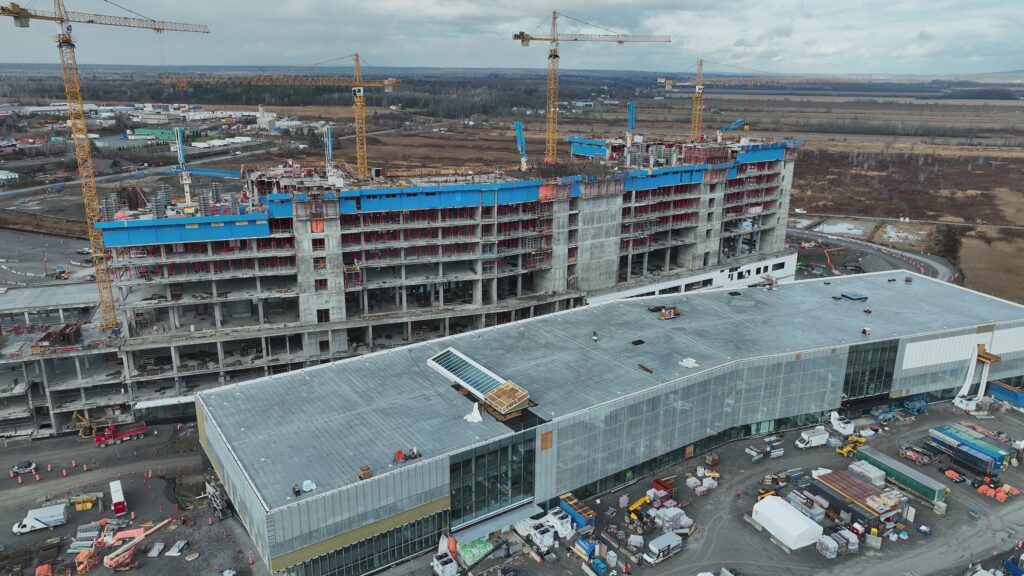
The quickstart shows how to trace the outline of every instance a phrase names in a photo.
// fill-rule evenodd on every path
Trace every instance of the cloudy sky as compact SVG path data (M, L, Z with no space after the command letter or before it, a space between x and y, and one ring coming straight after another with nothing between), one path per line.
M1024 0L697 0L559 0L558 11L616 31L639 34L670 34L672 44L563 44L563 68L690 71L698 56L739 68L782 73L891 74L949 74L1004 71L1024 68L1024 45L1017 36L1024 27ZM455 67L543 68L546 48L538 43L525 49L511 39L514 32L546 33L553 4L536 0L201 0L116 0L117 4L159 20L179 20L209 25L210 35L175 33L158 35L145 31L83 25L76 26L79 63L177 65L200 64L307 65L359 51L369 65ZM17 29L9 22L0 22L0 62L56 63L52 25L36 21L29 30ZM64 0L72 11L130 15L104 0ZM563 32L601 32L565 19ZM41 10L53 9L48 0L21 0L22 5ZM728 72L736 70L711 64L709 70Z

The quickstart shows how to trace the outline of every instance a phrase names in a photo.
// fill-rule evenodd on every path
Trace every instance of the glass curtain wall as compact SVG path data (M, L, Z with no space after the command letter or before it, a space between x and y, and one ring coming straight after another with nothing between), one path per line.
M477 448L452 456L450 466L451 506L451 523L454 528L478 518L532 498L534 493L535 430L529 430Z
M449 529L449 511L441 512L378 535L342 549L323 555L288 570L298 576L358 576L376 571L414 555L437 547L441 534Z
M883 394L887 394L891 391L899 342L896 339L851 346L849 351L843 388L846 401Z

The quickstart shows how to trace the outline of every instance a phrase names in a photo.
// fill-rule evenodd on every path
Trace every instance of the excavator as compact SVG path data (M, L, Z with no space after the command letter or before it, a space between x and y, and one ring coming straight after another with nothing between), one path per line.
M107 426L110 422L99 420L94 421L88 418L76 410L71 414L71 421L74 426L78 427L79 433L79 437L84 438L94 438L97 429Z

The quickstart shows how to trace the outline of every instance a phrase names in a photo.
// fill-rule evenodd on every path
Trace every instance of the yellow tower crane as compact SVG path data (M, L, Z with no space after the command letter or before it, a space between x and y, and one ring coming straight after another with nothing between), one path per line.
M523 46L528 46L531 41L549 41L547 88L546 127L545 157L543 162L551 164L557 162L557 138L558 88L559 62L559 43L563 41L582 42L612 42L620 44L628 42L671 42L671 37L666 35L627 35L618 33L608 34L567 34L558 32L557 23L559 15L593 27L593 25L553 11L551 19L551 30L549 35L533 35L521 31L513 35L513 39L520 41Z
M360 178L369 177L366 137L366 117L365 113L366 103L364 93L364 87L383 87L387 93L402 83L397 79L391 78L380 80L363 80L361 69L360 55L356 53L350 56L354 61L354 77L320 76L274 75L236 76L232 75L203 75L167 76L163 78L163 83L173 85L178 88L184 88L190 84L223 85L340 87L351 87L353 96L353 104L356 146L356 176Z
M54 0L54 12L26 9L15 3L0 7L0 16L12 17L16 27L27 28L32 20L55 21L58 26L57 40L68 109L68 119L75 155L77 160L91 250L99 296L102 329L107 330L118 326L106 252L101 231L94 226L100 216L100 211L83 101L75 52L75 44L71 34L73 23L95 24L112 26L150 29L157 32L174 31L208 33L207 26L190 24L66 11L63 0Z
M703 106L703 91L704 87L703 66L703 59L700 59L697 64L695 84L695 89L692 100L691 115L691 140L699 140L702 128Z

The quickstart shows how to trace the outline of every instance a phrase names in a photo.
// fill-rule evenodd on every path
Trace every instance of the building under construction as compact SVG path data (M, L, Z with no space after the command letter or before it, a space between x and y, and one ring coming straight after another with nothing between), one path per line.
M724 289L608 302L198 393L197 404L200 440L259 555L273 571L301 576L354 576L371 573L438 546L439 535L448 531L465 544L557 505L617 492L639 479L727 442L827 422L831 411L856 406L880 406L911 397L934 402L976 389L983 395L988 380L1024 376L1024 307L916 274L881 272L757 288ZM862 515L888 524L898 512L889 498L867 487L859 491ZM841 481L823 476L822 490L850 490ZM874 313L865 315L865 297Z
M683 292L789 278L795 273L796 255L783 247L797 141L755 143L754 142L661 144L657 162L648 162L651 152L607 176L528 180L495 175L454 178L410 178L395 183L349 183L333 172L292 166L244 173L242 192L227 193L215 187L189 191L186 198L166 187L148 202L115 193L102 200L101 228L108 251L120 330L104 337L81 338L60 348L36 348L27 336L6 345L0 361L18 375L7 401L17 419L0 423L9 433L63 433L85 419L120 421L191 413L193 393L212 387L622 297ZM52 314L46 322L12 309L3 330L47 334L60 319ZM76 298L91 296L92 287L81 286Z

